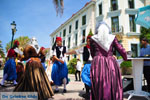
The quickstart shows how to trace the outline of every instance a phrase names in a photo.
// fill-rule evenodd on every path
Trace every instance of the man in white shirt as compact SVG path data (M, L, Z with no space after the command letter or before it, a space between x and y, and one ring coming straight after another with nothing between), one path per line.
M81 81L81 76L80 76L82 64L80 60L81 59L77 59L77 63L76 67L75 78L76 80L74 81L78 81L78 78L79 76L79 81ZM77 78L77 73L78 75L78 76Z

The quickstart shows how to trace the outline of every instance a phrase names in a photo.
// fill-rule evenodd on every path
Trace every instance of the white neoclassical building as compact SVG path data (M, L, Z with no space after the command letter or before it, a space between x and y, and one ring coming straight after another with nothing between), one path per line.
M57 36L58 36L62 37L63 41L63 45L64 45L69 49L67 50L71 50L79 48L83 45L84 45L86 41L85 39L87 38L83 39L83 38L87 36L90 30L91 29L94 33L95 23L95 1L91 1L91 2L86 3L83 8L82 8L76 13L71 16L71 18L70 18L64 23L59 27L52 33L50 34L51 38L51 42L52 44L54 43ZM69 57L68 55L68 59L69 61L72 57L76 57L76 55L70 55ZM79 58L80 56L82 60L82 58L80 55Z
M53 44L57 35L63 38L63 43L68 49L69 50L74 50L79 48L85 44L86 38L84 39L88 34L90 30L90 28L94 34L95 31L95 27L97 22L101 21L105 21L111 28L112 30L112 34L115 34L118 39L122 44L127 51L133 51L133 55L138 57L140 49L139 45L140 43L139 39L140 31L140 26L135 24L135 20L134 22L138 9L138 8L142 7L147 4L146 0L91 0L91 1L85 4L83 8L80 9L77 13L73 14L71 18L70 18L53 32L53 33L50 34L51 38L51 43ZM76 57L76 55L72 55L68 57L68 60L74 58L72 57ZM82 55L78 55L78 58L82 59Z

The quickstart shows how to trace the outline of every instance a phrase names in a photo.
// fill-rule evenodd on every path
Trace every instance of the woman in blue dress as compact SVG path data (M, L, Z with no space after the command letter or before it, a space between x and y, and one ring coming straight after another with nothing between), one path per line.
M64 85L64 89L63 91L64 93L68 91L66 89L66 85L68 82L68 70L65 60L66 47L64 46L62 46L62 41L61 37L56 37L56 41L52 49L53 51L53 58L55 61L53 65L52 70L51 76L56 88L55 89L54 93L55 91L55 93L59 92L58 86L62 85L63 83Z

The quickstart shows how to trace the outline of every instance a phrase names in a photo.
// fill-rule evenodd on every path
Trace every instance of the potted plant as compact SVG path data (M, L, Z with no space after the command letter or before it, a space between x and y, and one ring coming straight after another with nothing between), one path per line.
M123 61L120 66L121 67L121 71L122 75L131 75L132 73L132 65L131 61Z

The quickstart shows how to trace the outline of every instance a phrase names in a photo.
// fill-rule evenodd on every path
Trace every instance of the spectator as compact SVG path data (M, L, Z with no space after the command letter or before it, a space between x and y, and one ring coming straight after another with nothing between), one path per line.
M142 47L140 52L140 56L149 56L150 54L150 45L148 44L148 40L145 38L144 37L141 41ZM150 61L144 61L144 71L143 69L144 76L147 82L148 88L148 92L150 92Z
M75 78L77 82L78 80L78 78L79 76L79 81L81 81L81 75L80 77L82 63L81 63L80 59L77 59L77 63L76 67ZM77 78L77 73L78 75L78 76Z

